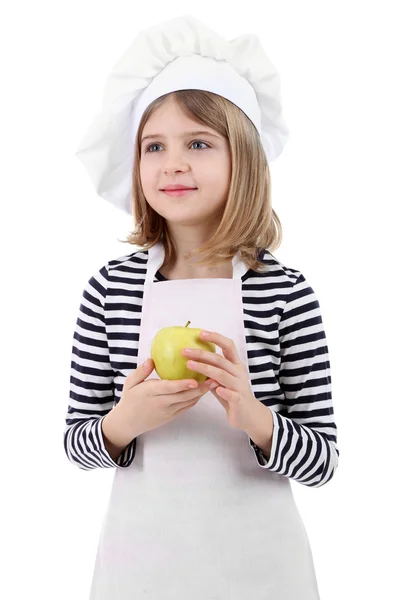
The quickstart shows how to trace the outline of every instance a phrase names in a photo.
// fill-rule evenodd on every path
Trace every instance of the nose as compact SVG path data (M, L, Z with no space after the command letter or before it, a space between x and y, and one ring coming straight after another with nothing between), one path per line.
M188 164L186 162L178 160L179 159L175 160L168 159L165 163L163 169L165 173L184 172L188 170L189 168Z
M163 168L165 173L181 172L185 172L190 168L187 162L179 151L173 152L170 151L168 154L164 152L165 161L164 159L164 164Z

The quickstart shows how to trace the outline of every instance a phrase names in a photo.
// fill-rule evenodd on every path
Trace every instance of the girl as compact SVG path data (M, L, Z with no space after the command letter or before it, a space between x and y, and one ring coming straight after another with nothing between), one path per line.
M282 151L288 133L281 115L277 74L253 35L227 42L192 17L185 16L142 33L112 72L103 113L93 124L78 151L101 196L133 215L137 225L127 241L141 249L108 262L88 282L83 293L73 344L70 398L64 436L65 451L70 461L81 469L116 468L112 491L99 542L90 596L91 600L162 599L229 600L318 600L319 595L310 545L291 490L291 480L315 489L330 481L338 465L339 454L332 402L329 355L318 300L301 272L281 264L271 252L281 241L281 224L271 205L268 163ZM186 363L186 378L177 380L159 379L150 355L153 338L164 327L183 327L190 322L193 343L179 349Z

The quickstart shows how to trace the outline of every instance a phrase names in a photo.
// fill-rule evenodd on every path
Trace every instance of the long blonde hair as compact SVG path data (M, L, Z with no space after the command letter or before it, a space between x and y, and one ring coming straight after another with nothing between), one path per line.
M157 243L162 241L165 251L164 265L176 259L175 246L168 232L165 219L150 206L144 195L140 178L141 145L140 141L144 126L154 111L161 106L168 97L172 95L182 110L191 118L200 124L208 126L228 139L231 155L232 173L227 200L221 212L218 228L206 244L193 250L190 255L198 258L196 264L204 266L215 266L231 259L239 251L242 260L247 264L248 268L258 272L266 272L269 268L259 258L265 248L272 251L280 246L282 239L282 228L279 218L271 206L270 183L270 172L258 132L253 124L237 106L221 96L208 91L191 89L176 91L157 98L147 108L142 117L136 136L132 181L133 214L136 227L123 242L138 246L142 250L147 250Z

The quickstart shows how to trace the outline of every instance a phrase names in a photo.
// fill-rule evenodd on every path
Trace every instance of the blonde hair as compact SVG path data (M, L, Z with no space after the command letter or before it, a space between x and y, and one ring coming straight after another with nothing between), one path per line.
M143 250L147 250L157 243L162 241L165 251L164 264L175 261L176 255L175 247L167 228L165 219L150 206L144 195L140 179L141 139L143 128L152 113L163 104L168 97L173 96L181 109L191 118L200 124L210 127L228 140L231 154L231 178L227 200L221 211L218 228L206 244L193 250L189 255L198 257L196 264L204 266L215 266L231 259L239 251L242 260L247 264L248 268L258 272L265 272L269 269L259 258L264 248L272 251L281 245L282 237L282 229L280 221L271 204L269 168L258 132L253 124L237 106L223 97L208 91L191 89L176 91L157 98L147 108L142 117L136 137L132 181L132 191L133 213L136 227L123 242L138 246Z

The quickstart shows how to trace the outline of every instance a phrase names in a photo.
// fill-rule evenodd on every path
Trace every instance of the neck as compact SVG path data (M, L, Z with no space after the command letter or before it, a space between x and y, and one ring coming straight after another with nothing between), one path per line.
M217 266L213 267L190 265L184 258L183 260L163 264L163 265L160 269L161 274L168 279L213 278L233 278L233 266L231 260Z

